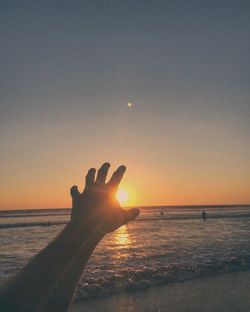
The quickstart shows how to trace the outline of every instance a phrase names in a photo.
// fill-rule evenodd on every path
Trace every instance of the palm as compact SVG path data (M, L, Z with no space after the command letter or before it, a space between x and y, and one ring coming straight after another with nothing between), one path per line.
M102 224L104 228L105 232L111 232L130 221L136 218L139 214L139 210L135 208L129 210L125 210L121 208L118 202L115 198L115 193L126 169L125 166L120 166L113 174L108 183L106 183L107 174L110 167L110 163L104 163L98 171L97 175L95 178L96 170L93 168L90 169L86 177L85 188L81 194L76 186L71 187L71 194L73 202L71 220L77 223L88 222L92 225Z

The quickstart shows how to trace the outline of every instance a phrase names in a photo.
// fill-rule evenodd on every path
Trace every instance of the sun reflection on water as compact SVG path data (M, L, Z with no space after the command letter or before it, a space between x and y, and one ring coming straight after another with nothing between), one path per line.
M117 246L116 247L124 248L128 247L131 243L131 239L129 234L128 232L127 225L125 225L116 230L114 237L115 242Z
M126 259L129 255L129 250L131 246L132 242L131 236L130 235L128 231L126 224L115 231L113 234L113 259L117 259L114 261L117 261L119 259Z

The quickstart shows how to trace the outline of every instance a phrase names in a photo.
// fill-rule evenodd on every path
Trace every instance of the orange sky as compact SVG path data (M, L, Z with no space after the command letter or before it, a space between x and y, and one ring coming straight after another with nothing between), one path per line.
M69 188L74 184L81 186L88 169L108 161L114 170L121 163L128 167L123 181L134 191L134 205L250 204L250 160L249 55L250 47L249 34L250 20L244 3L233 1L211 5L209 1L191 3L183 0L181 7L178 1L161 1L157 4L153 1L111 1L112 5L100 5L95 1L68 2L66 6L59 7L52 1L42 5L35 1L29 4L3 4L3 21L0 28L1 46L0 64L2 80L0 86L0 177L0 209L13 209L70 207Z
M169 120L166 128L163 117L158 116L154 117L137 114L144 111L143 104L139 103L132 111L124 105L119 108L120 114L112 123L106 118L106 128L101 131L102 125L98 126L96 131L90 136L85 132L81 133L82 123L77 120L56 124L51 124L46 128L41 124L34 125L29 124L15 125L6 132L3 151L1 162L1 187L0 192L1 198L0 209L13 209L70 207L71 202L69 194L70 186L77 184L81 189L87 170L91 167L99 167L104 161L109 161L112 166L110 171L115 170L118 165L125 164L127 168L121 187L130 188L133 192L133 205L165 205L220 204L245 204L250 203L250 179L249 170L250 166L249 147L244 145L248 139L242 134L235 132L227 121L203 119L203 122L193 120L188 126L179 118L180 125L174 121ZM139 124L138 120L144 120L146 124ZM157 117L158 123L150 124ZM114 123L117 130L113 131Z
M153 164L146 160L134 164L131 160L127 162L127 171L120 187L121 189L125 188L132 197L128 204L143 205L164 205L219 204L230 204L235 203L242 204L246 204L250 202L249 191L249 176L243 172L228 172L225 164L220 163L220 168L216 165L210 164L205 172L200 166L189 166L189 164L182 164L177 160L164 166L159 163ZM9 170L9 174L5 180L6 182L1 189L1 209L14 209L66 207L70 207L71 202L69 194L70 185L77 184L80 189L84 180L84 175L88 168L93 165L89 160L86 164L81 163L79 153L76 162L70 161L71 156L55 159L49 163L42 165L42 163L27 163L22 167ZM118 165L117 161L112 163ZM100 161L95 162L99 165ZM115 169L114 165L111 169Z

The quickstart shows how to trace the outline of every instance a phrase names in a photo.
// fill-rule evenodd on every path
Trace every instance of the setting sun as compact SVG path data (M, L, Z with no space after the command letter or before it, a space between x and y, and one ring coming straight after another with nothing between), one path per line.
M121 205L126 204L127 204L127 203L129 199L129 194L126 190L122 189L121 189L119 190L118 190L116 194L116 198L119 202Z
M136 203L136 196L134 188L127 184L123 184L117 191L115 196L119 203L123 206L134 206Z

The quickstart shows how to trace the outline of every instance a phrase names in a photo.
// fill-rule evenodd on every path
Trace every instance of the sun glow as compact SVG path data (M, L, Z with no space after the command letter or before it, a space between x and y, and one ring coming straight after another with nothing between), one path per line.
M134 189L127 185L123 186L122 185L116 193L116 198L120 204L120 205L125 206L132 206L136 204L136 198Z
M123 189L119 189L121 190L118 190L116 194L116 198L119 202L122 205L127 204L127 203L129 199L129 195L127 191Z

